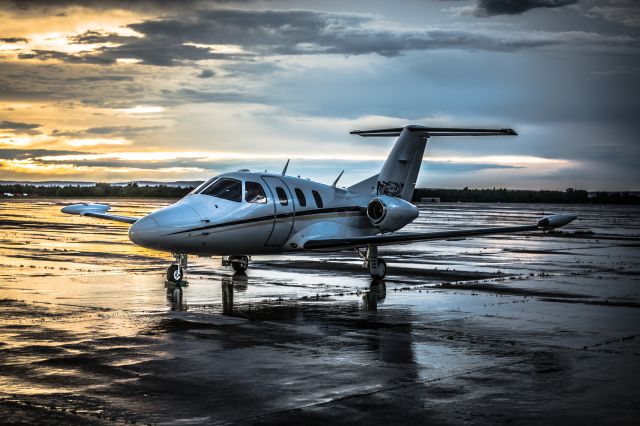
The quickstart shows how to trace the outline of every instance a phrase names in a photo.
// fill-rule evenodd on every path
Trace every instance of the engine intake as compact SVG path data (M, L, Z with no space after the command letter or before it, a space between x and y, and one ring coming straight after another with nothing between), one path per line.
M384 203L378 199L374 199L368 204L367 211L367 215L371 221L374 225L378 223L383 220L387 213L387 209Z
M370 201L367 206L367 215L372 224L383 232L392 232L402 228L418 217L419 212L417 207L410 203L400 198L384 195L375 198Z

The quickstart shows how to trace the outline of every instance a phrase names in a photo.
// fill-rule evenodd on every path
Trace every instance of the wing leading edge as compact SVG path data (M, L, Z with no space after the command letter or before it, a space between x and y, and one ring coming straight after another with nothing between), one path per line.
M382 245L405 244L420 241L432 241L497 234L526 232L540 230L551 230L566 225L578 217L570 215L558 214L545 217L539 220L535 225L531 225L507 227L493 227L451 231L445 231L422 233L396 233L357 237L346 238L318 239L309 240L304 244L304 248L310 250L328 250L357 248L366 246L370 244L377 245Z
M108 220L132 224L136 222L139 218L110 214L106 212L111 209L110 205L93 203L84 203L80 204L75 204L63 207L61 210L63 213L70 214L93 217Z

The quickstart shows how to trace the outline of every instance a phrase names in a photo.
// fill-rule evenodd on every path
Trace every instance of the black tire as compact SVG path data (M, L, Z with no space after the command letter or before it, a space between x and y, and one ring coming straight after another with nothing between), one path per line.
M172 264L167 270L166 277L168 282L178 283L182 281L183 277L183 272L182 268L179 268L179 266L175 264Z
M377 270L375 274L371 274L372 278L377 279L383 279L386 275L387 269L386 262L382 259L378 259L378 266Z
M231 265L234 271L237 272L241 273L246 271L248 267L248 257L244 256L240 258L240 262L233 261L232 260Z

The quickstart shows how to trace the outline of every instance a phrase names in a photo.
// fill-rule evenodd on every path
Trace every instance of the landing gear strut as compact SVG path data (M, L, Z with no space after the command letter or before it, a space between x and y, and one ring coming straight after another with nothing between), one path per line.
M174 253L175 261L167 270L166 277L169 282L177 284L183 282L184 272L187 268L187 254Z
M222 266L232 266L233 270L241 273L246 271L248 267L250 259L248 256L224 256L222 259Z
M381 279L385 277L387 271L386 262L382 259L378 258L378 253L376 245L368 245L367 249L364 252L358 249L356 249L357 252L364 261L364 267L368 269L373 279Z

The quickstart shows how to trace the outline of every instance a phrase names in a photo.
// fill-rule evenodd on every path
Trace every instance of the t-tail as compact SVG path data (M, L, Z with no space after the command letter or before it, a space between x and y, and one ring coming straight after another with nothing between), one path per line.
M420 169L427 141L430 137L449 136L514 136L518 134L512 129L481 129L459 128L441 128L416 125L411 125L401 128L390 128L367 130L356 130L349 133L367 137L399 137L377 177L373 177L355 185L351 189L359 191L366 186L379 195L388 195L398 197L411 202Z

